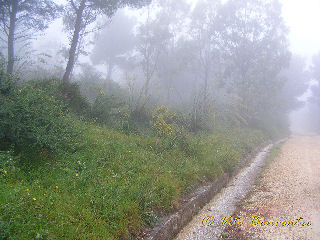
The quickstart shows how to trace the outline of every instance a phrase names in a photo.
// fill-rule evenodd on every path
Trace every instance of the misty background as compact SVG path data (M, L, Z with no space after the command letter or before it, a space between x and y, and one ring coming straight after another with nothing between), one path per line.
M7 239L141 239L164 218L185 204L185 196L191 196L201 186L208 186L228 176L247 163L250 156L263 146L295 134L320 134L320 34L318 26L320 7L318 0L91 0L0 0L0 189L0 235ZM292 148L299 144L302 152L315 147L317 137L302 138ZM307 160L297 149L292 155L292 163L299 161L300 166ZM278 146L273 155L281 152Z
M230 4L232 10L232 1L178 0L180 1L153 1L150 5L137 9L127 7L119 10L111 17L99 15L87 27L85 36L80 39L75 64L72 73L72 81L87 82L85 88L90 89L86 94L93 101L102 85L107 86L112 80L130 92L132 98L131 103L141 101L142 95L133 99L132 95L138 95L139 89L145 88L143 93L150 103L165 104L177 109L182 109L193 104L197 95L202 91L203 84L209 84L208 92L217 106L225 104L231 105L238 102L236 98L245 101L244 97L237 93L235 89L231 90L232 80L228 83L221 74L226 74L226 69L221 68L217 71L217 66L227 59L216 53L217 58L204 62L200 53L198 62L194 61L201 50L206 55L206 41L210 34L216 35L210 27L210 20L219 29L225 24L233 24L234 19L229 23L221 21L221 24L214 18L221 14L227 19L229 13L219 13L221 6ZM291 60L282 59L282 69L279 74L287 78L286 89L293 94L285 94L287 98L292 97L299 100L288 107L285 111L289 111L291 130L296 133L309 133L318 129L318 105L312 99L316 91L317 82L312 73L316 60L313 60L319 51L320 34L316 25L320 20L318 13L320 9L320 3L315 0L300 1L296 0L292 1L280 0L282 6L273 6L282 10L280 14L287 29L288 45L288 53L281 54L291 54ZM25 81L47 77L62 77L67 62L72 30L66 21L68 14L63 13L48 24L47 28L33 33L21 42L15 41L16 57L15 72ZM56 0L55 3L64 6L70 5L70 1L62 0ZM2 41L1 54L6 57L6 42ZM228 94L230 103L221 103L222 97ZM204 69L206 64L212 64L212 69ZM209 83L200 82L205 78L210 79ZM273 1L260 1L266 5ZM273 24L282 25L281 21ZM247 59L255 56L247 55ZM100 86L92 86L96 82ZM255 29L245 29L250 31Z

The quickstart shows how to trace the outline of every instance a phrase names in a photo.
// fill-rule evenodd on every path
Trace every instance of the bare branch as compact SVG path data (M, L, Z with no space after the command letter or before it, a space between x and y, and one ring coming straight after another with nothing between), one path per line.
M0 36L0 40L6 43L7 41L7 39L2 38L1 34Z
M99 25L101 26L98 26L90 30L86 31L82 33L81 34L82 37L88 34L96 32L104 28L104 25Z
M72 6L75 11L78 11L78 9L75 4L73 0L70 0L70 2Z
M6 10L3 10L1 16L1 18L0 19L3 25L3 29L6 35L8 36L7 28L8 29L9 28L7 24L6 23L5 13L3 12Z
M15 40L24 39L36 39L32 37L31 38L31 34L24 34L26 35L21 35L19 36L18 34L15 38Z
M6 26L4 25L5 26L1 26L1 27L6 35L7 36L9 36L9 34L8 34Z

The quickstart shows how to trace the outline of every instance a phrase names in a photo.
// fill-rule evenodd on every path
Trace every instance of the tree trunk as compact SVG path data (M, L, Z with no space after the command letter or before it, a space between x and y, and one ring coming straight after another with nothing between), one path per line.
M208 81L209 75L208 73L209 69L208 71L208 66L205 66L204 86L203 99L202 107L204 108L203 111L204 109L204 114L207 114L208 112L208 107L207 109L208 105Z
M12 3L11 7L10 16L10 21L8 39L8 57L7 72L8 74L12 74L13 73L14 61L14 46L16 22L17 19L16 18L18 7L18 0L12 0L11 3Z
M69 82L70 80L70 76L75 63L76 53L77 48L79 40L80 34L80 32L82 28L82 20L83 14L85 7L86 0L82 0L78 9L76 13L76 19L74 31L70 49L69 54L69 59L67 65L66 70L63 77L63 81L65 82Z
M114 59L109 59L108 63L107 74L107 78L108 80L112 80L112 75L114 67Z

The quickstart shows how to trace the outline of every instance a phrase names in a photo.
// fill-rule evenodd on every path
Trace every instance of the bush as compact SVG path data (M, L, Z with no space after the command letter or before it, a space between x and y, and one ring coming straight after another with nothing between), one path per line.
M168 110L169 109L164 106L160 106L155 109L152 114L152 127L155 132L160 136L167 136L172 135L175 130L177 127L175 123L175 121L176 115Z
M162 154L166 152L171 151L174 149L178 150L182 152L188 156L194 156L198 153L196 149L189 139L189 134L188 134L184 131L180 130L168 136L162 137L157 139L155 144L154 149L157 153L158 154Z
M99 123L108 124L108 123L114 125L121 126L126 122L127 122L129 117L127 109L125 107L125 103L119 100L117 97L113 96L104 96L102 93L101 95L97 97L92 107L92 111L91 113L92 117L96 118Z
M60 94L62 94L62 98L61 99L68 105L69 109L73 111L75 113L81 115L88 115L90 111L90 105L88 100L81 94L79 85L76 83L61 83L58 89Z
M3 59L1 58L1 54L0 56L0 99L1 101L1 96L8 96L14 88L15 87L15 83L16 79L11 75L8 75L5 70L5 63Z
M276 113L271 113L265 112L267 113L262 114L256 118L251 121L251 126L262 131L271 139L277 139L283 138L291 134L288 126L287 123L288 121L287 116L281 113L280 114Z
M74 113L78 115L87 116L90 114L90 104L87 98L81 94L79 85L76 83L66 83L53 79L41 81L34 81L29 83L37 88L39 88L46 92L48 95L53 96L64 103L67 108Z
M113 95L118 97L122 99L126 99L128 96L128 92L117 83L111 80L107 79L102 79L98 77L94 78L88 78L85 74L84 76L80 76L79 82L81 93L88 98L91 103L95 103L94 102L98 96L102 93L106 96L112 97L111 96Z
M0 102L1 106L0 113L0 139L5 139L16 146L20 146L20 147L31 144L32 146L48 148L53 151L60 150L74 150L76 146L74 139L77 137L80 132L74 119L68 111L62 101L58 100L54 96L50 96L47 92L30 84L26 84L20 88L16 87L11 89L10 94L7 96L0 94Z

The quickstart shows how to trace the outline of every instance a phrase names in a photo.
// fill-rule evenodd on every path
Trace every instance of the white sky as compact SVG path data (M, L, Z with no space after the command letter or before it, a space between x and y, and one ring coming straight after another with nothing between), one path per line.
M292 52L296 54L302 55L310 59L314 54L320 51L320 29L319 25L320 21L320 0L279 0L283 6L282 11L284 20L286 24L290 29L289 37L291 46L290 47ZM189 2L193 2L195 5L198 0L188 0ZM228 0L222 0L224 2Z
M316 53L320 51L320 30L319 26L320 20L320 0L280 0L283 5L283 16L286 22L290 29L290 34L289 36L291 44L291 50L295 53L309 57Z
M289 37L291 45L292 52L301 55L306 56L309 60L310 63L312 55L320 51L320 29L318 24L320 23L320 0L280 0L283 5L283 16L286 23L290 29L290 33ZM295 133L307 134L313 132L314 122L313 124L311 114L308 103L304 108L298 110L291 113L290 117L291 121L291 130ZM311 94L310 89L302 96L305 101Z
M319 25L320 21L320 0L279 0L283 6L283 17L287 25L290 29L290 33L289 37L291 45L290 47L292 51L297 54L305 56L310 59L311 56L320 51L320 29ZM196 3L199 0L187 0L190 2Z
M310 62L312 55L313 55L320 51L320 29L319 25L320 21L320 0L279 0L283 5L283 16L287 26L290 28L290 32L289 37L291 46L290 47L292 52L306 57ZM62 21L58 20L45 31L45 36L39 38L35 43L36 49L47 49L47 53L54 53L57 49L58 45L66 44L68 41L65 34L61 30ZM305 119L302 118L304 115L307 119L306 108L305 108L292 114L292 129L297 129L304 125ZM186 0L195 4L198 0ZM66 0L55 0L60 3L62 3ZM310 92L305 95L306 99L310 94ZM293 119L298 119L298 121Z
M290 29L290 33L289 37L291 45L290 47L293 53L305 56L310 60L311 56L320 51L320 29L319 25L320 21L320 0L279 0L283 5L283 16L285 21L287 25ZM38 38L38 41L35 43L39 46L43 40L49 40L62 43L67 41L65 34L60 32L61 24L61 19L59 22L55 22L46 32L46 36L43 38ZM66 0L56 0L56 2L62 3ZM189 0L187 1L196 3L198 0Z

